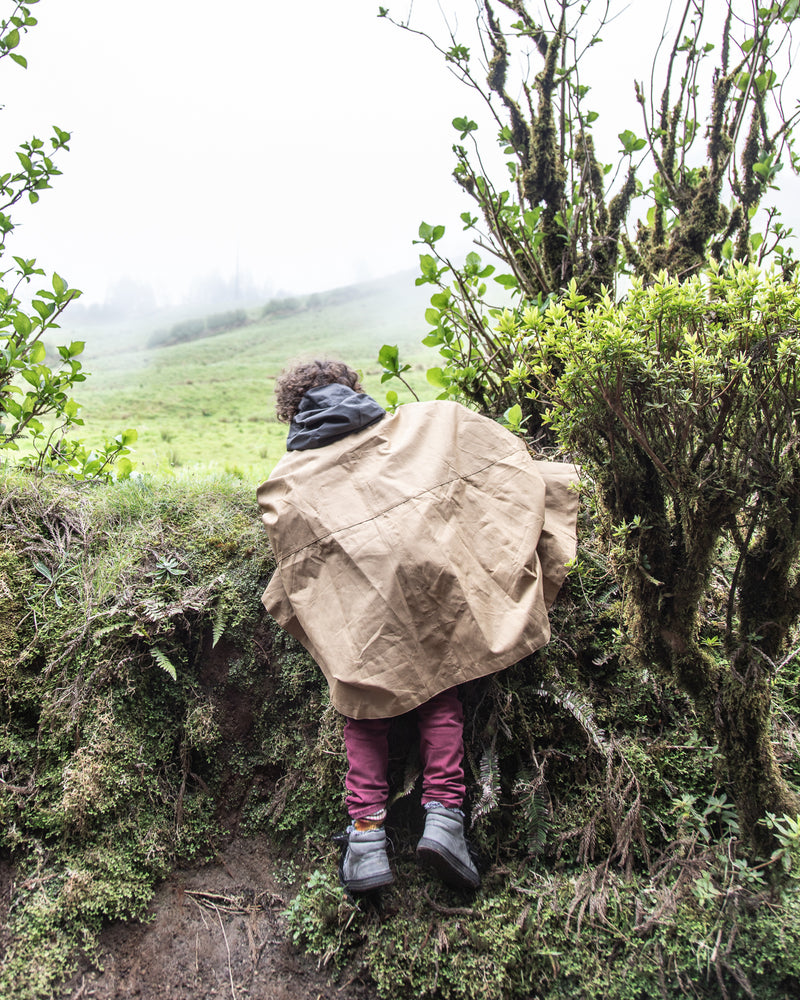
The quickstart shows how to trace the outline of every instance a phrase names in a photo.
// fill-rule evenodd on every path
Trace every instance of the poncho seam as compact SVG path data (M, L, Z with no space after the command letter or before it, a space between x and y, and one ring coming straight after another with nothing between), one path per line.
M426 494L458 481L465 481L496 465L504 459L512 456L515 452L510 452L501 459L495 459L466 475L458 475L422 490L411 497L407 497L367 518L338 527L327 532L284 554L277 559L277 566L280 567L283 562L312 545L316 544L340 532L350 530L375 520L404 505L417 500Z

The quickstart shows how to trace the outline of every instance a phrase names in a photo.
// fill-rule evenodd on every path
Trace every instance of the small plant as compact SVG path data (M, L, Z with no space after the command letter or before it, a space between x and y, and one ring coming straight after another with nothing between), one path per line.
M303 887L284 912L294 943L317 955L322 966L344 964L350 950L360 937L356 932L359 907L350 900L338 882L335 870L332 865L328 870L314 870L308 877Z
M780 817L768 812L763 821L764 825L774 834L777 845L770 858L771 863L779 863L784 874L795 881L800 880L800 815L794 816L785 815Z
M157 560L152 574L158 579L163 580L184 576L189 571L185 568L182 568L178 558L173 556L160 556Z
M378 362L383 368L381 379L382 384L394 378L398 379L414 396L415 400L419 401L418 395L403 376L405 372L412 370L409 363L401 364L399 358L399 353L397 345L382 345L378 355ZM396 408L398 400L397 393L392 391L391 399L387 393L387 401L392 408Z

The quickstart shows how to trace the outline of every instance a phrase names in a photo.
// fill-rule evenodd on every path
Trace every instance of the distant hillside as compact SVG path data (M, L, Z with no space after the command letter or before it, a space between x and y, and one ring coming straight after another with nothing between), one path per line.
M228 471L255 482L264 478L283 452L286 428L274 421L271 384L289 360L319 355L340 357L364 371L366 388L383 403L385 395L376 358L382 343L398 344L403 357L414 364L412 383L422 399L436 395L425 379L425 370L433 361L433 352L420 344L428 329L424 316L429 292L415 286L413 272L294 299L290 309L285 299L238 317L235 329L164 345L157 332L172 329L156 315L143 325L118 323L107 328L64 328L60 340L83 339L87 342L85 366L92 375L76 392L86 424L83 435L92 443L132 426L140 432L134 456L140 470L165 472L200 466ZM194 320L194 329L207 329L207 318L200 309ZM192 329L192 316L180 320L185 329ZM398 384L402 401L411 395Z

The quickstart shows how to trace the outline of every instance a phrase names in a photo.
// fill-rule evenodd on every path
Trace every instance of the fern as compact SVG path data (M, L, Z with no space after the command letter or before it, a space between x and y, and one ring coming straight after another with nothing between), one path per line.
M547 687L541 687L533 689L535 694L545 698L549 698L568 711L580 725L590 740L607 759L612 751L604 733L594 720L592 708L588 701L577 692L552 683Z
M228 610L224 603L220 602L215 611L213 623L212 642L212 648L215 647L224 632L228 619Z
M550 827L550 818L548 808L541 796L534 794L525 803L523 813L526 821L528 837L528 847L531 854L536 855L540 854L544 849Z
M541 768L535 779L527 769L521 772L514 786L513 791L520 801L520 806L525 825L529 852L533 855L539 855L544 848L550 827L549 797L541 790L544 783L544 776Z
M479 768L481 793L478 802L472 807L472 820L473 824L479 817L487 814L498 806L500 791L500 772L494 742L490 746L486 747L482 755Z
M400 799L405 797L412 792L423 771L421 760L418 748L409 753L406 761L401 788L400 786L390 798L388 805L391 806Z
M177 680L177 673L174 665L162 650L157 647L152 647L150 651L155 661L173 680Z

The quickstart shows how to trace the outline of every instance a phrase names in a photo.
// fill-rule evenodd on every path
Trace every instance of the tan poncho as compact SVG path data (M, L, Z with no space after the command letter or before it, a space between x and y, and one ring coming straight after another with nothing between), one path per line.
M278 567L262 599L271 616L307 648L329 681L332 704L343 714L355 718L389 718L413 709L446 688L502 669L545 644L551 637L547 612L564 578L567 563L574 555L577 493L569 487L578 477L573 465L532 461L522 441L493 421L450 401L409 404L367 428L318 449L286 453L257 494Z

